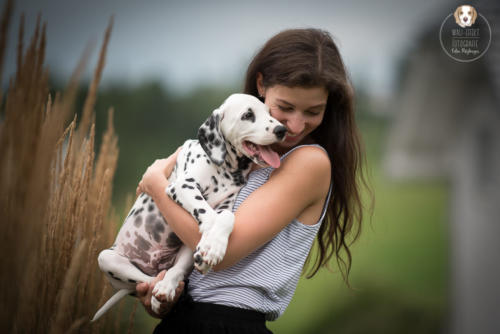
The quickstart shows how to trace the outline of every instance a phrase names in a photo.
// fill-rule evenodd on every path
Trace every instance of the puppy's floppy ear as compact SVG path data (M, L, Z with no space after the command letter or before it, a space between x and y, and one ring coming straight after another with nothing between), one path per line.
M472 15L471 24L474 24L477 18L477 12L475 8L471 6L472 11Z
M211 115L203 124L198 131L198 139L202 147L206 153L210 158L212 162L219 166L224 162L227 152L225 144L225 140L220 128L220 123L224 116L223 109L223 105L221 107L213 111Z
M454 13L454 16L457 24L460 24L459 12L461 8L461 6L457 7L457 8Z

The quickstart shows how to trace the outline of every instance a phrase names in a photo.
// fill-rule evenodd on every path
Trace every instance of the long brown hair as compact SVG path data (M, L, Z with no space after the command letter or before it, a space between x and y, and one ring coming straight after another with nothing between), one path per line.
M257 54L249 65L246 75L244 92L258 97L257 83L257 74L262 73L264 87L270 87L274 85L283 85L289 87L311 87L324 86L329 92L323 122L311 134L311 138L326 150L331 161L332 193L328 204L326 220L321 226L317 238L317 250L312 267L307 277L315 276L319 268L328 264L334 254L344 279L347 283L352 262L352 258L349 246L360 236L363 211L360 189L362 185L367 186L362 170L362 163L366 160L355 121L354 110L354 92L337 47L328 32L317 29L292 29L281 32L270 39Z

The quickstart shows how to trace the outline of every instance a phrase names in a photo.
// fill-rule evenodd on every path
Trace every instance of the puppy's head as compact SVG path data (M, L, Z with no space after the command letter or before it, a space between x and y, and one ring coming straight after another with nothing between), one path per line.
M280 164L279 155L270 148L271 145L284 139L286 132L286 128L269 114L269 108L255 97L247 94L233 94L227 98L223 104L217 109L212 114L200 128L198 132L198 138L203 148L215 164L221 165L226 158L228 146L237 156L246 156L254 162L261 165L267 165L277 168ZM226 147L226 143L231 144Z
M454 13L454 18L455 16L456 23L462 27L470 26L475 23L475 21L477 17L477 13L474 7L467 5L458 6Z

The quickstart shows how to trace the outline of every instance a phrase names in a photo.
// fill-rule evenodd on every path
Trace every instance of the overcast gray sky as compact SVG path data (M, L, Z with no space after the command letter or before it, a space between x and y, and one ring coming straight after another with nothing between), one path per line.
M115 22L108 51L107 62L103 78L104 83L119 80L133 85L153 77L163 81L180 92L202 83L239 83L251 57L264 42L274 34L286 28L299 27L315 27L327 30L335 37L350 72L356 80L363 79L377 92L383 93L389 91L394 75L394 66L399 57L414 43L416 34L426 25L439 23L454 10L455 4L451 1L374 0L330 1L274 1L270 0L238 1L171 1L149 0L144 1L122 0L18 0L16 4L15 17L11 29L4 80L6 76L14 71L16 39L20 12L24 11L26 18L26 35L30 36L39 11L48 25L47 30L48 40L46 61L52 72L67 77L75 67L87 43L94 40L99 47L110 16L114 14Z

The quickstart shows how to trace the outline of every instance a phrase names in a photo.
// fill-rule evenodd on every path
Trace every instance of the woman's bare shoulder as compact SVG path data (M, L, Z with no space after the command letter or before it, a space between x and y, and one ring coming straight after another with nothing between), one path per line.
M282 162L282 166L275 171L279 171L281 170L294 173L302 173L323 178L330 174L331 166L330 160L325 150L317 146L303 146L294 150L285 157Z

